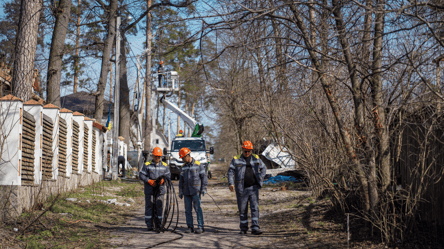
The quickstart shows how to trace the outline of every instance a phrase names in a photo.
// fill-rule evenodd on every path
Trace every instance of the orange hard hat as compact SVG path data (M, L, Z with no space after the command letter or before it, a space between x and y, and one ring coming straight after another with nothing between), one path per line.
M179 133L182 134L183 132L183 130L180 130Z
M152 156L162 156L163 154L161 148L157 147L156 146L153 150L152 154L154 155Z
M248 141L248 140L244 142L242 148L243 148L247 150L253 150L253 143L252 145L251 141Z
M181 148L179 152L179 156L181 159L185 157L186 155L190 154L191 151L189 151L191 150L185 147L184 147L182 148Z
M163 61L160 61L159 64L163 64Z

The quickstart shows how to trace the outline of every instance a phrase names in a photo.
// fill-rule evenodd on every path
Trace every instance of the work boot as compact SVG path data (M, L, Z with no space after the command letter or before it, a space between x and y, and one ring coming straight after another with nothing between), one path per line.
M148 227L147 226L147 231L152 231L155 230L151 227L152 228Z
M203 229L201 228L199 228L195 230L196 235L197 234L199 234L203 233Z
M251 234L255 235L259 235L263 233L262 232L260 229L255 229L257 230L252 230Z
M194 229L190 227L189 226L185 232L186 233L193 233L194 231Z
M242 235L246 235L247 231L243 230L241 230L239 234Z

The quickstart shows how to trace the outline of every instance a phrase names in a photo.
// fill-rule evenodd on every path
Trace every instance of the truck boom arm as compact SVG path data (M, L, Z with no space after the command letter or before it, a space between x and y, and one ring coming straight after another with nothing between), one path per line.
M162 103L168 108L175 113L190 126L190 128L194 129L197 124L198 124L196 120L192 118L183 111L178 107L165 99L164 96L160 99L161 104Z

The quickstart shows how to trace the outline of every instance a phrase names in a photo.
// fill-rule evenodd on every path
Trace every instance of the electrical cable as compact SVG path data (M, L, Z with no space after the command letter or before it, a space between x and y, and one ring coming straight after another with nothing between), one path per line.
M153 205L154 217L154 221L156 225L157 232L162 232L169 231L178 235L180 235L180 237L169 240L151 245L146 248L152 248L164 244L172 242L176 240L182 239L184 235L176 230L178 226L179 220L179 205L176 193L175 194L175 189L171 180L163 176L156 179L156 187L154 192L154 196L158 196L157 195L160 190L161 183L162 178L164 181L164 185L166 189L165 204L163 211L163 218L162 222L158 228L159 221L157 213L156 204L155 199ZM176 214L176 223L173 229L168 231L173 221L175 212ZM169 218L169 223L167 222Z
M222 210L221 209L216 202L212 196L208 193L205 193L209 196L210 196L213 201L219 209L222 214Z
M156 186L159 186L154 189L154 196L158 196L158 192L160 191L161 181L164 180L163 184L166 189L166 196L164 197L164 201L165 205L163 209L162 219L162 223L160 223L157 212L156 205L157 204L154 200L153 207L154 215L154 219L158 232L162 232L167 231L170 227L173 221L174 215L176 212L176 223L172 231L175 231L178 225L179 221L179 206L177 198L174 187L170 179L163 176L156 179ZM167 226L168 219L170 219L168 224Z

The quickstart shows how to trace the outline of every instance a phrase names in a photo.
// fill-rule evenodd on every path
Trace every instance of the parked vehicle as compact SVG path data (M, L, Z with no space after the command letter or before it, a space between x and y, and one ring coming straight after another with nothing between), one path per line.
M207 170L207 175L210 176L212 171L209 171L209 158L207 157L207 153L214 154L214 150L211 146L208 152L206 149L206 145L204 139L200 137L176 137L172 142L170 153L170 161L169 166L171 174L172 179L178 179L181 172L181 168L184 163L179 157L179 150L184 147L188 147L191 151L191 157L203 164Z

